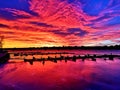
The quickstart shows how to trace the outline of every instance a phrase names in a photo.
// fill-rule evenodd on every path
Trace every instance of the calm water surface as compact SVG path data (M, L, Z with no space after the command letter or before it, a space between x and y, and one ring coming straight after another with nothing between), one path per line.
M111 60L104 61L104 59L97 59L97 61L96 62L88 60L85 60L85 62L80 61L82 60L77 60L76 62L68 61L66 64L64 60L63 61L59 61L56 63L50 61L46 61L44 65L40 62L34 62L33 65L30 65L29 62L23 62L22 58L26 57L27 58L31 58L31 56L17 56L18 59L10 59L10 60L7 64L3 65L0 66L0 90L120 90L120 60L119 58L115 58L114 61L109 61ZM91 51L79 50L66 50L68 51L61 50L45 51L44 51L43 50L38 52L43 52L43 53L48 52L68 52L73 54L67 54L70 55L89 54L112 54L110 53L116 54L120 54L120 51L111 51L107 50L107 51L102 50L98 51L90 50ZM48 54L50 55L46 55L43 57L52 56L60 56L56 54ZM38 58L42 56L40 55L33 55ZM12 55L11 54L11 58L17 58ZM66 57L66 54L62 54L65 55Z

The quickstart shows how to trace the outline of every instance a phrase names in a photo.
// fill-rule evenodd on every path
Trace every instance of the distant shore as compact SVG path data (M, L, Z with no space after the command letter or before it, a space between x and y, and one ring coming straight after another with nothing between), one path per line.
M39 50L37 49L44 50L72 50L76 49L87 50L120 50L120 45L116 45L114 46L70 46L56 47L32 47L18 48L3 48L3 50Z

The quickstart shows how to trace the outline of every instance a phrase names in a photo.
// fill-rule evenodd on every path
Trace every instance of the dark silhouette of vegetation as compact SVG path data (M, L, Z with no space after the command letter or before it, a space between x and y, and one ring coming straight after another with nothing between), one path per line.
M120 45L115 45L113 46L69 46L55 47L34 47L20 48L4 48L4 50L29 50L27 49L32 50L34 50L39 49L46 50L50 49L48 50L55 50L53 49L58 50L71 50L75 49L88 50L120 50Z
M10 58L10 56L7 51L2 51L4 50L0 49L0 64L3 64L7 62Z

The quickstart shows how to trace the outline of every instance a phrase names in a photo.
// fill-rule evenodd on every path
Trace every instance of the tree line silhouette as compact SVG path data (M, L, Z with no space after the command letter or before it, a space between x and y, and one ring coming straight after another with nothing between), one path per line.
M116 45L112 46L66 46L56 47L58 46L50 47L30 47L16 48L4 48L4 50L29 50L27 49L31 50L29 49L33 50L40 49L46 50L48 49L51 50L55 50L53 49L58 50L71 50L75 49L88 50L120 50L120 45Z

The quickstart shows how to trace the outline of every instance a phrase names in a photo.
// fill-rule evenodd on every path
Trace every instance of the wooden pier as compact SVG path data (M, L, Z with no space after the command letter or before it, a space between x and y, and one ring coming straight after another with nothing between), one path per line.
M24 61L25 62L29 62L32 66L33 62L40 61L38 62L42 62L42 64L45 64L46 61L51 61L55 63L57 63L59 61L66 61L64 62L71 61L76 62L76 60L80 60L84 62L85 60L96 61L97 59L110 60L112 61L116 58L120 59L120 55L113 55L112 53L110 54L86 54L88 53L84 54L79 54L81 55L76 54L73 52L69 52L65 51L67 52L60 51L56 52L51 52L53 51L49 52L45 51L46 52L40 51L16 51L12 52L9 52L9 54L13 57L9 59L11 60L14 59L20 60L19 59Z
M35 55L43 55L56 54L73 54L75 53L62 52L45 52L47 53L39 52L14 52L16 53L12 52L8 54L13 54L15 56L22 56Z
M100 55L95 55L97 54L92 55L86 54L88 55L81 55L67 56L62 56L58 57L54 56L56 57L52 57L48 56L47 58L41 58L43 57L39 58L35 58L34 55L32 59L25 59L24 57L24 62L28 62L32 65L34 61L39 61L43 63L44 65L45 61L51 61L55 63L57 63L57 61L62 61L63 59L66 63L69 59L69 61L74 61L75 63L77 59L78 61L78 59L82 61L84 61L88 59L92 61L96 61L96 59L100 58L104 60L114 60L114 58L119 58L120 60L120 55L111 55L113 54L107 55L108 54Z

